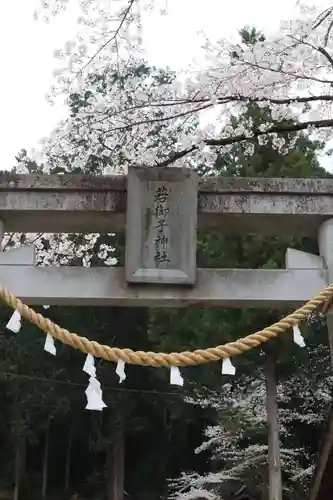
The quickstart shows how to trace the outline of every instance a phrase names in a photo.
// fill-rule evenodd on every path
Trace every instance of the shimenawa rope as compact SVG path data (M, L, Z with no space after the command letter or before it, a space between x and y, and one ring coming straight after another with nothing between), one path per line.
M266 342L303 321L319 308L326 312L333 297L333 284L330 284L327 288L314 297L300 308L284 318L260 331L249 335L236 341L205 349L199 349L192 352L188 351L181 352L161 353L134 351L130 349L121 349L100 344L62 328L24 304L5 288L0 288L0 297L13 309L18 311L22 317L34 324L41 330L66 344L87 354L102 358L108 361L117 362L121 360L129 364L159 367L197 365L220 360L225 358L239 355Z

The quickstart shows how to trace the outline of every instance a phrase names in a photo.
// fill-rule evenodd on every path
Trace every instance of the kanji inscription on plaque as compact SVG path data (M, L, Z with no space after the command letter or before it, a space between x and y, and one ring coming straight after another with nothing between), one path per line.
M127 199L126 242L126 257L125 261L126 279L128 283L194 284L196 275L196 237L197 215L197 175L192 169L175 168L131 167L128 173Z

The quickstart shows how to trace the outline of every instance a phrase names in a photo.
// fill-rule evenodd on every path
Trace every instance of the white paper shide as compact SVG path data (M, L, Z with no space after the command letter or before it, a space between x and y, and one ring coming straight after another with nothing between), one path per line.
M85 362L83 367L83 371L92 377L95 377L96 375L95 360L93 355L89 354L87 354Z
M224 358L222 362L222 374L229 375L235 375L236 371L236 369L234 365L232 363L229 357L225 358Z
M47 334L45 341L44 348L45 351L55 356L56 354L56 349L54 339L51 334Z
M19 332L22 325L21 324L21 313L20 315L19 311L15 310L11 317L6 326L7 329L15 333L17 333Z
M179 368L177 367L172 366L170 369L170 384L173 385L183 386L184 384L184 380L182 376L181 375Z
M293 337L294 343L300 346L301 347L305 347L306 345L303 337L298 325L294 325L293 328Z
M125 362L122 360L118 360L116 370L116 374L118 375L119 379L119 383L121 383L126 379L125 366Z
M86 393L87 401L86 409L89 410L102 411L106 406L102 398L102 391L100 383L95 377L90 377L88 386L85 392Z

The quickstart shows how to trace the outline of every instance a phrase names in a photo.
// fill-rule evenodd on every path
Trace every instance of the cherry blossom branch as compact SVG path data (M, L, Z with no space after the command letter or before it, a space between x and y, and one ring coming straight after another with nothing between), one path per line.
M158 123L169 122L175 119L185 117L189 115L194 114L212 107L211 103L207 104L196 108L197 109L192 109L180 112L173 115L169 115L155 118L149 118L134 122L131 122L127 124L122 126L114 127L107 132L106 137L112 134L116 131L127 130L137 126Z
M176 101L163 104L166 106L173 106L181 104L186 105L207 103L207 104L176 113L172 115L168 115L154 118L147 118L137 121L130 122L127 124L109 129L105 135L107 137L117 131L128 130L137 126L158 123L169 122L175 119L180 118L206 110L213 107L215 105L221 105L233 102L243 102L246 104L253 104L263 102L263 103L281 105L287 105L299 103L306 103L322 101L333 102L333 95L329 95L302 97L282 99L266 98L255 98L237 95L239 96L226 96L222 98L218 98L216 103L213 104L209 98L205 98L186 101ZM150 104L146 104L138 107L132 107L126 110L122 110L118 115L138 109L150 108ZM99 123L110 118L110 115L106 115L103 119L97 120L93 123ZM158 107L160 104L156 104Z
M323 48L327 45L325 42L324 47L323 47L319 46L319 47L307 41L306 40L307 36L302 39L298 39L298 38L291 35L290 36L294 41L295 39L296 44L302 45L302 44L307 46L311 48L312 50L317 51L325 57L332 66L333 66L333 60L332 58L325 48Z
M303 80L312 81L318 83L329 84L333 84L333 81L319 78L314 76L300 75L296 73L286 71L281 68L273 68L269 66L260 65L259 63L252 63L249 61L241 60L240 62L247 66L264 71L280 74L293 78L296 80Z
M104 44L100 47L95 52L83 66L74 76L71 82L71 85L77 77L83 74L84 71L98 56L112 41L117 41L117 38L123 26L129 15L134 4L135 0L129 0L128 5L121 15L121 18L118 26L111 38L107 39ZM117 49L118 52L118 46Z
M333 127L333 119L329 119L325 120L316 120L297 123L275 125L266 129L265 131L259 130L253 130L250 136L243 134L238 135L225 138L217 139L209 139L205 140L205 144L211 146L220 146L231 145L235 143L254 140L260 136L276 133L280 134L285 133L297 132L313 128L317 129L320 128L326 128Z
M327 101L329 102L333 101L333 95L326 94L324 95L306 96L302 97L280 98L282 99L265 97L252 97L244 95L229 95L221 97L216 96L216 102L213 104L226 104L231 102L258 103L263 103L281 105L287 105L299 103L307 103L321 101ZM211 98L207 97L202 98L190 99L189 100L183 99L165 102L150 103L140 106L141 108L148 107L162 107L189 104L212 102ZM133 110L138 108L133 107L127 111Z
M280 99L265 97L264 98L258 97L236 96L227 96L223 98L223 102L225 100L228 102L236 101L248 103L259 103L266 102L269 104L283 105L287 105L299 103L307 103L321 101L333 101L333 95L321 95L317 96L297 97ZM220 103L218 99L218 104ZM221 103L224 104L224 102Z
M210 98L199 98L187 100L180 100L170 101L163 103L151 103L134 106L120 110L116 113L111 114L107 113L100 118L94 121L94 124L100 123L113 117L124 115L140 109L143 110L149 110L150 107L170 107L182 105L196 105L195 109L191 109L170 115L159 117L130 122L127 124L107 130L106 137L116 131L127 130L145 124L161 123L170 121L203 111L213 107L215 105L222 105L234 102L242 102L246 104L267 103L267 105L273 104L278 105L290 105L298 103L307 103L324 101L329 102L333 102L333 95L325 95L302 97L289 98L281 99L253 97L238 95L230 95L221 98L217 97L217 102L213 104ZM198 107L197 104L204 104ZM92 112L92 116L96 114Z
M272 134L280 134L298 132L312 128L326 128L333 127L333 119L328 120L308 121L307 122L286 124L282 125L275 125L268 128L264 131L260 130L253 130L250 135L244 134L240 134L228 137L216 139L209 139L203 140L204 145L209 146L226 146L247 141L253 141L262 136L266 136ZM199 149L198 145L193 144L191 147L176 152L167 159L162 162L157 164L156 166L167 166Z
M247 104L263 103L279 105L290 105L300 103L307 103L324 101L331 102L333 101L333 95L326 94L324 95L315 95L304 97L277 98L261 97L254 97L243 95L229 95L221 97L216 96L216 102L212 102L212 98L208 97L185 99L179 99L157 102L152 102L140 104L119 110L117 114L128 113L141 109L142 110L157 107L169 107L202 103L210 103L211 106L227 104L233 102L243 102ZM91 114L93 116L100 113L94 110ZM115 116L114 112L113 114L108 114L106 117ZM107 114L106 113L101 112L100 114Z

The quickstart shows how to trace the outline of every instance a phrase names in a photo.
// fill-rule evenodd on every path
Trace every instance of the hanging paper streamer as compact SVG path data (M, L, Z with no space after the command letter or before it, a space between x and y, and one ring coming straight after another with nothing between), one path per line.
M54 341L54 338L49 334L47 334L44 346L44 350L55 356L56 354L56 349Z
M87 402L86 409L91 410L102 411L106 406L104 402L103 403L101 386L99 382L96 378L96 373L95 360L94 355L88 354L83 367L83 371L90 375L89 384L86 390Z
M173 385L183 386L184 385L184 381L182 376L181 375L179 368L177 367L172 366L170 370L170 384Z
M89 353L86 357L86 359L83 367L83 371L92 377L94 377L96 376L96 372L94 356L90 354Z
M305 342L298 325L294 325L293 328L293 337L294 343L295 343L301 347L305 347L306 346Z
M98 380L94 377L90 377L89 383L88 387L85 392L86 393L87 401L86 409L91 410L102 411L106 406L102 398L102 393L101 386Z
M15 310L6 326L6 328L10 330L15 333L17 333L20 331L21 325L21 314L16 310Z
M121 383L126 379L125 368L125 362L122 360L118 360L117 366L116 369L116 373L119 377L119 383Z
M231 362L230 358L229 357L227 358L223 358L222 365L222 374L229 375L235 375L236 371L236 369L234 365Z

